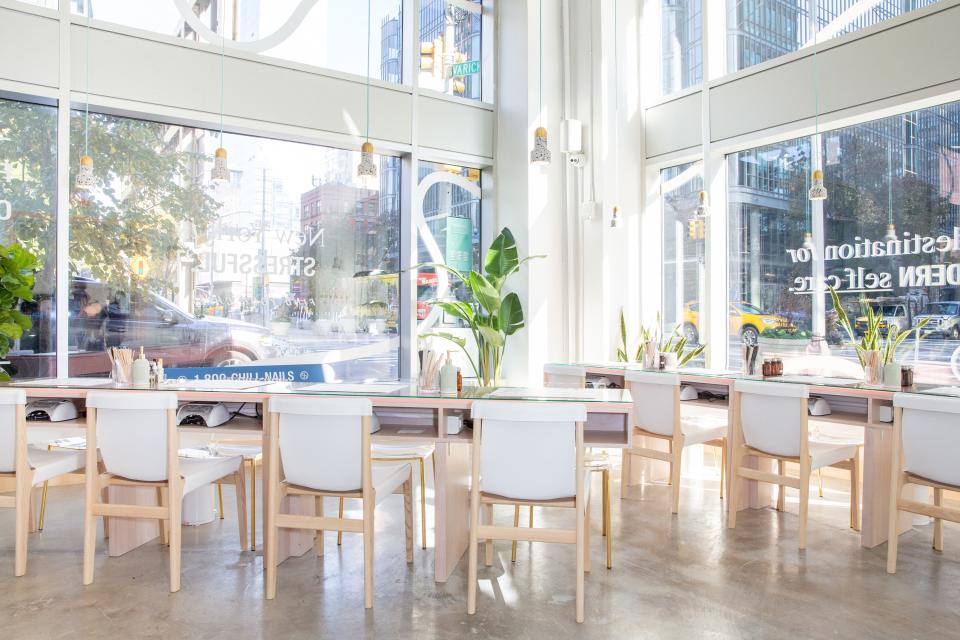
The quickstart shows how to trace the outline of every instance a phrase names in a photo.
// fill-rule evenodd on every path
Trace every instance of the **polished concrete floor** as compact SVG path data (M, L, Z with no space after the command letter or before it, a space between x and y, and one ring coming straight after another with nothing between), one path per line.
M414 565L403 562L402 500L394 496L378 509L375 605L369 612L362 607L362 550L357 537L346 535L339 549L332 534L326 534L326 556L291 559L280 567L277 600L264 601L261 554L239 551L230 486L225 488L227 519L184 530L182 589L177 595L167 592L167 553L157 544L148 544L120 558L107 558L100 543L93 586L81 586L81 488L51 489L45 531L30 536L28 576L13 579L13 519L11 510L0 510L0 638L50 638L482 638L931 638L960 637L960 527L948 525L943 554L931 550L931 526L921 526L901 538L899 574L885 574L885 545L873 550L860 549L857 535L847 528L846 494L842 483L812 503L808 551L798 553L795 494L788 493L788 511L758 510L742 513L736 530L726 530L715 479L684 478L679 516L669 515L667 486L632 487L626 500L613 499L614 570L605 570L599 526L599 501L593 504L592 571L586 578L586 623L574 623L574 558L570 546L521 543L517 563L511 565L509 543L498 544L494 567L481 569L477 614L465 613L466 559L445 585L433 582L432 552L416 549ZM569 515L536 512L537 522L563 523ZM506 509L496 517L511 523L512 510Z

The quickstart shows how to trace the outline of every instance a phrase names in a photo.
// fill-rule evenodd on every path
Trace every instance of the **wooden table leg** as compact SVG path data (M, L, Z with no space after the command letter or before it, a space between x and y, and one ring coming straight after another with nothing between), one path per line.
M892 450L893 432L890 428L875 428L867 427L865 431L865 439L863 451L863 465L861 545L866 548L873 548L887 541L888 533L890 478L890 466ZM899 530L902 534L911 528L911 515L903 512L900 517Z
M434 512L435 516L435 542L434 546L435 578L436 582L445 582L453 572L467 548L469 541L469 515L471 456L471 444L465 443L438 443L436 447L435 462Z
M160 536L160 530L157 519L142 519L120 518L110 517L108 521L109 535L107 547L109 556L113 557L120 556ZM157 489L152 486L137 487L127 486L112 486L107 489L108 501L112 503L151 506L158 506Z

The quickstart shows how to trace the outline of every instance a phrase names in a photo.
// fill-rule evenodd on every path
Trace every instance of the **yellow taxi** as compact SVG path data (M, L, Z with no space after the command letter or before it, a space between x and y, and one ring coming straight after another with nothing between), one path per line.
M729 303L728 316L730 336L739 336L744 344L752 345L757 343L760 334L764 329L773 328L790 328L789 320L781 316L765 312L754 305L742 301ZM684 305L684 313L683 334L690 343L699 344L699 302L689 302Z

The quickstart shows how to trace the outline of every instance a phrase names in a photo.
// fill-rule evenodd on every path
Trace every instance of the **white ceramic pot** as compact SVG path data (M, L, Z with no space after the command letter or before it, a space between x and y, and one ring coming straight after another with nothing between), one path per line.
M897 363L888 363L883 366L883 385L886 387L897 388L901 388L901 365Z

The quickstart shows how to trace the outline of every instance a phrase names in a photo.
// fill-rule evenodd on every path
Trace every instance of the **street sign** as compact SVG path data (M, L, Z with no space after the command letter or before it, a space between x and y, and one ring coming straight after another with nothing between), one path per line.
M476 74L480 72L480 60L472 60L453 64L452 71L452 75L455 77Z

